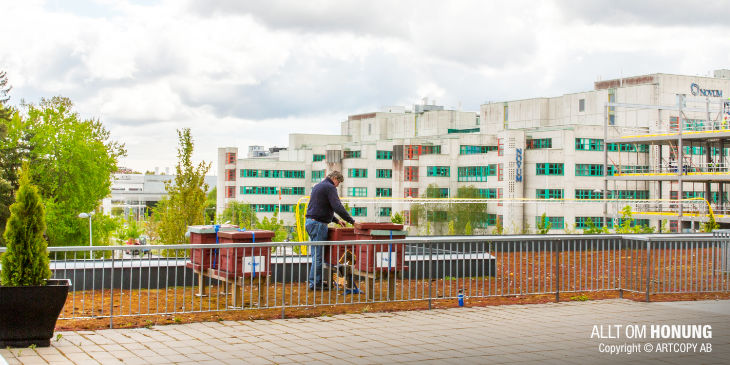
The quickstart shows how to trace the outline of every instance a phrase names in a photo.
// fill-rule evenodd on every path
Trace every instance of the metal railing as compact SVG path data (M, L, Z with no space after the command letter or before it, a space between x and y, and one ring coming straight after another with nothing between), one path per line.
M398 240L322 242L325 263L319 272L326 282L323 289L309 290L307 280L311 267L311 258L296 253L299 243L259 243L90 247L51 247L52 260L51 267L54 277L71 279L72 287L60 319L95 318L154 315L246 309L281 308L283 317L286 308L385 302L422 301L456 298L461 293L468 298L523 295L554 294L557 301L561 293L623 291L645 294L647 299L653 294L717 292L730 292L729 248L730 236L675 235L616 235L500 236L437 238L414 238ZM84 259L92 250L96 259Z

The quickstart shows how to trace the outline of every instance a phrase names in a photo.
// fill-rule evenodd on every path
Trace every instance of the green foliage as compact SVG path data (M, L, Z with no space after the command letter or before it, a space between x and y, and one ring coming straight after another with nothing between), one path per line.
M123 224L119 224L118 233L117 235L120 240L125 241L129 239L138 239L145 231L145 226L144 222L137 221L131 211Z
M127 153L122 145L110 140L110 134L99 120L81 120L77 113L73 112L73 104L68 98L55 97L50 99L42 99L38 105L28 104L23 106L23 113L16 112L9 122L5 122L7 133L0 141L0 149L4 151L1 171L14 188L17 168L24 159L30 161L32 178L42 196L46 211L47 233L50 245L56 246L88 244L88 223L75 217L81 212L90 212L98 207L102 199L110 194L110 174L117 170L117 159ZM107 228L114 225L104 220L95 231L99 238L109 237L111 233Z
M497 235L503 235L504 233L504 229L503 225L502 220L501 218L497 217L494 230L493 229L492 234Z
M213 224L216 220L215 221L216 216L217 200L217 187L212 188L207 194L206 199L204 210L205 214L205 224Z
M471 235L473 234L473 230L471 224L471 222L467 222L465 228L465 235Z
M552 228L552 224L549 220L546 215L546 213L543 213L537 225L537 233L543 235L548 234L549 230Z
M179 140L178 153L178 161L174 183L168 181L164 185L169 197L159 202L153 212L155 224L154 223L155 234L162 244L182 244L187 242L185 235L188 226L202 224L204 219L204 210L206 199L206 191L208 187L204 179L206 174L210 168L210 163L201 162L195 167L192 162L193 142L189 128L177 131Z
M621 210L622 214L621 223L619 227L616 229L616 233L628 234L629 233L654 233L655 229L654 227L639 225L635 225L634 222L631 206L627 205Z
M668 227L668 220L662 220L660 229L660 233L669 233L670 231L670 229Z
M273 215L273 216L270 220L268 217L264 217L261 221L256 228L259 229L273 231L275 236L272 238L272 242L283 242L287 237L287 232L284 226L283 220L278 219L278 209Z
M43 236L46 227L44 206L37 188L31 183L28 165L25 164L21 174L20 185L15 197L15 201L10 208L11 213L4 232L4 236L7 246L7 251L2 257L2 270L0 274L0 283L4 286L36 286L45 285L46 281L51 275L47 250L47 243Z
M455 235L455 224L453 220L450 220L448 224L448 235Z
M412 205L410 213L411 225L422 225L426 223L430 223L426 230L429 236L432 228L435 234L466 234L467 223L473 232L473 227L484 226L486 217L487 203L468 203L452 202L445 199L443 203L439 203L424 205ZM479 190L473 186L459 187L454 198L465 199L480 199ZM440 189L434 184L430 184L423 195L427 198L440 198Z
M219 220L222 224L228 222L231 224L239 226L243 228L252 229L258 226L259 222L255 212L250 204L234 201L228 203L225 210L221 214Z
M589 228L584 229L583 233L586 234L608 234L609 232L607 226L597 227L591 218L587 218L586 222L586 226Z
M710 233L714 230L718 229L719 225L716 223L715 218L713 214L710 214L709 217L708 222L702 224L702 231L705 232Z
M399 224L404 224L405 222L404 216L399 212L396 212L396 213L392 215L391 220L392 223Z

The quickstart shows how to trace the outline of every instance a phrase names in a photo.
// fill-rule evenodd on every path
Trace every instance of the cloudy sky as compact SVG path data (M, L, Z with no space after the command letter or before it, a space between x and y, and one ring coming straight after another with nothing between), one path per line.
M83 118L100 118L118 141L125 143L129 152L120 164L141 171L176 165L176 128L191 127L196 145L195 159L215 162L217 146L286 146L289 133L339 133L340 122L352 114L379 110L388 105L410 106L425 97L447 107L476 111L483 102L551 96L591 89L595 80L658 72L703 75L720 68L730 68L730 1L625 0L603 1L558 0L550 1L447 1L311 0L307 1L123 0L0 0L0 70L6 71L13 87L11 104L36 103L42 98L60 95L71 98Z

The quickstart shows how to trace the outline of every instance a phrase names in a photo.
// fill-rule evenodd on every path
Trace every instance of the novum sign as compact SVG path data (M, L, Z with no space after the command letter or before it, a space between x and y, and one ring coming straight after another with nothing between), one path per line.
M701 89L697 83L692 83L690 88L691 90L691 94L694 96L699 96L697 95L704 96L717 97L721 97L724 95L723 94L722 90L712 89Z
M520 148L516 148L516 155L515 160L516 164L515 175L515 181L518 182L522 182L522 162L523 158L522 153L522 149Z

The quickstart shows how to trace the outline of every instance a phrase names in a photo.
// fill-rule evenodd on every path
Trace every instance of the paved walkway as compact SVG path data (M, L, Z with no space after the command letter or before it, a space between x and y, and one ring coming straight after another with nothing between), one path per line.
M617 299L613 300L552 304L500 306L405 312L338 315L330 317L263 321L219 322L160 326L151 328L66 332L48 348L2 349L0 353L9 364L116 364L273 364L296 363L367 364L374 363L465 364L528 363L578 364L597 363L615 364L620 363L727 364L730 357L730 301L679 302L675 303L643 303ZM651 339L650 325L711 325L711 338L693 339ZM609 344L640 347L632 355L601 353ZM626 338L628 325L646 325L646 338ZM595 338L599 335L616 337L616 325L621 325L620 338ZM647 346L674 352L646 353ZM711 343L711 352L700 352L703 343ZM686 352L687 344L698 346Z

